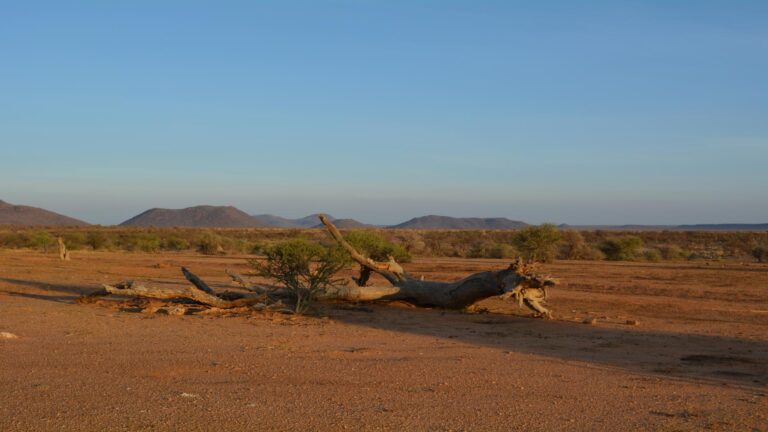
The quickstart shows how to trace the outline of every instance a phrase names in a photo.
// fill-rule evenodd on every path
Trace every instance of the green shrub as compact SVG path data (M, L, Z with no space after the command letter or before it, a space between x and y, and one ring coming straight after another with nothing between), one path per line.
M660 262L662 257L661 258L661 254L658 251L653 249L649 249L649 250L644 251L643 256L646 261L653 262Z
M275 280L291 290L296 296L295 312L300 314L305 312L311 305L318 293L335 284L341 284L344 280L334 278L335 274L345 267L349 260L348 254L343 250L337 247L328 247L299 238L278 243L265 250L265 257L264 261L252 260L251 264L259 276Z
M635 236L627 236L627 237L608 239L601 244L600 249L605 255L607 260L618 261L624 261L635 260L638 256L643 243L639 237Z
M767 261L768 259L768 248L767 248L763 246L755 246L752 251L752 255L758 262L762 263Z
M586 260L601 259L596 257L597 250L588 245L583 236L579 231L573 230L566 230L561 232L561 239L559 244L558 259L577 260Z
M223 246L224 241L222 237L214 233L210 232L206 232L197 240L196 244L196 248L198 252L206 255L215 255L226 254Z
M48 252L49 248L54 245L56 241L53 236L46 231L33 231L28 234L28 241L30 247Z
M514 247L508 244L500 243L496 243L489 249L487 257L495 259L502 259L511 258L517 256L517 252Z
M62 238L66 245L67 249L74 250L82 249L86 247L87 235L83 232L69 232L61 235Z
M266 247L264 244L260 243L256 242L258 243L252 243L250 246L250 250L248 251L250 254L257 255L261 254L265 251Z
M9 248L14 249L31 247L31 243L29 237L26 233L16 232L5 234L0 240L0 244L5 248Z
M85 244L87 246L94 250L107 249L111 249L113 246L112 240L105 233L96 231L94 232L90 232L86 235Z
M178 251L182 251L190 249L190 243L185 239L176 236L173 236L163 239L162 244L162 250Z
M536 261L551 261L555 257L557 245L561 237L556 225L547 223L539 226L533 226L522 229L516 233L513 239L513 243L523 258Z
M138 232L140 233L133 233L122 240L122 246L129 251L133 251L150 252L150 253L159 251L161 246L161 240L158 236L148 233Z
M366 230L356 230L348 233L344 236L346 241L362 254L376 261L387 261L391 255L397 261L403 263L410 262L412 258L409 252L403 246L396 244L390 242L382 236L372 231Z
M663 245L658 247L661 257L665 260L679 260L686 259L688 255L683 249L676 245Z

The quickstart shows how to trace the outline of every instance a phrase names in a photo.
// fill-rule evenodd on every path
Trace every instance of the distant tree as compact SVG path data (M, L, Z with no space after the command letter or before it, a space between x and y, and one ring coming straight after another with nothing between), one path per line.
M190 248L190 244L187 240L177 236L173 236L163 239L161 248L165 250L175 251L179 251L186 250Z
M561 235L557 228L554 224L546 223L541 225L528 227L522 229L516 233L513 239L513 243L523 258L536 261L551 261L555 256Z
M565 230L561 232L561 239L559 245L558 258L562 259L577 260L599 260L604 258L604 255L599 251L586 242L581 232L574 230Z
M224 239L219 235L213 232L204 232L198 239L196 242L196 247L199 253L206 255L222 255L226 253L223 246Z
M31 246L37 249L41 249L47 253L49 249L55 242L54 237L46 231L34 231L29 234L29 239Z
M763 246L755 246L752 251L752 255L758 262L762 263L767 261L768 259L768 248L767 248Z
M112 241L105 233L101 232L89 232L86 237L85 244L87 246L94 250L105 249L109 249L112 245Z
M627 236L620 238L614 238L605 240L600 246L600 250L605 254L606 259L616 261L626 261L638 259L637 258L643 245L642 240L636 236Z

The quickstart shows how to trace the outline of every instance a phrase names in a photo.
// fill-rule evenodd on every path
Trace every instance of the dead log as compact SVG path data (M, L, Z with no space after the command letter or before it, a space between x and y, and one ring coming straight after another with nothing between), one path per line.
M261 286L251 284L246 281L244 277L237 273L226 268L225 272L230 278L234 282L243 288L249 291L254 292L261 294L264 294L276 291L275 289L271 289Z
M62 237L58 237L57 241L58 245L59 253L60 260L65 261L69 261L70 259L70 253L67 249L63 239Z
M149 287L129 281L125 281L115 285L103 285L104 290L109 294L130 297L138 297L167 300L176 299L185 299L192 300L198 303L214 307L223 308L230 308L235 307L232 301L222 299L191 286L179 287Z
M211 288L197 276L184 267L181 267L181 270L186 279L190 282L196 287L200 290L205 292L205 293L213 295L215 291Z
M201 304L222 309L228 309L261 303L266 301L266 297L260 293L252 294L227 292L216 294L205 282L182 266L182 273L194 285L190 286L164 287L150 287L130 281L126 281L113 285L103 285L103 289L85 297L90 300L96 297L111 295L157 299L163 300L184 299Z
M379 263L361 254L345 240L335 225L324 215L319 215L320 219L334 239L350 254L351 258L363 267L384 277L393 286L387 287L354 285L334 288L326 291L320 298L356 301L403 301L417 306L453 309L463 309L483 299L506 294L515 295L523 295L526 290L514 290L519 287L526 287L534 289L543 289L554 284L554 280L531 273L529 266L519 259L503 270L476 273L455 282L430 281L413 278L391 259L389 263ZM549 315L549 310L537 304L541 308L537 312Z

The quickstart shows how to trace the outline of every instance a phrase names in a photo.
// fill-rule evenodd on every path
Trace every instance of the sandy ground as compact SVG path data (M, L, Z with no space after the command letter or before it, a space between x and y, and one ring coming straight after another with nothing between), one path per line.
M53 254L0 250L0 331L19 336L14 339L0 338L0 431L179 430L384 430L487 431L768 430L768 266L755 264L558 262L542 268L563 282L549 293L556 320L529 319L528 312L493 298L480 304L491 313L468 313L379 305L324 305L313 318L259 313L248 316L173 316L143 313L98 304L76 305L73 300L103 283L136 278L155 284L182 284L178 265L186 265L217 288L229 287L223 272L226 267L246 272L245 258L74 252L73 262L59 262ZM505 262L493 260L423 259L406 266L413 274L447 281L473 272L505 267ZM597 324L583 324L583 320L597 317Z

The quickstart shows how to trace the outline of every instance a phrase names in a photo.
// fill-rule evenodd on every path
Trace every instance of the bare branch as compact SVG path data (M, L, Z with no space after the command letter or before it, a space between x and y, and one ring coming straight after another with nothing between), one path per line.
M211 288L203 281L197 276L184 267L181 267L181 270L187 280L200 290L206 293L211 295L215 295L215 291Z
M405 280L405 276L400 276L388 270L389 266L382 266L373 260L362 255L351 245L345 240L340 232L334 224L324 215L320 213L319 217L320 221L324 224L331 235L350 255L352 259L370 270L379 274L388 280L392 284L396 286Z

